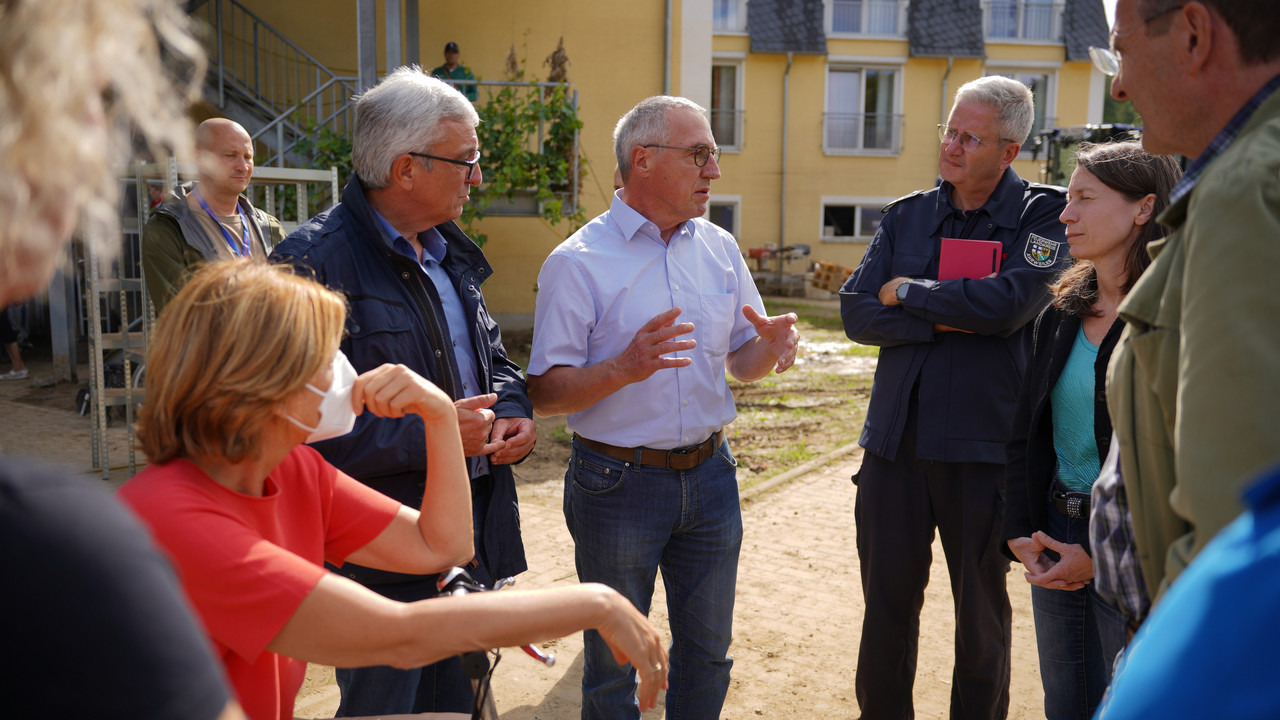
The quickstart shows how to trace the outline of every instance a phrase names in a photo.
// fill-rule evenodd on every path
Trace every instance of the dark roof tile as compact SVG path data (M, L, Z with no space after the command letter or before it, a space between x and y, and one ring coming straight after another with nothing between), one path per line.
M750 40L750 51L754 53L780 53L791 52L811 54L825 54L827 50L824 28L824 9L822 0L748 0L748 24Z
M913 0L909 6L908 33L910 55L918 57L969 57L980 58L985 56L982 7L979 0Z

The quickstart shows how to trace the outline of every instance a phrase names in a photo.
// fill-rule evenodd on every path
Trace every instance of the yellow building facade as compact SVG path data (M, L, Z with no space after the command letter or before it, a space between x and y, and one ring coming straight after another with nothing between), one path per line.
M462 61L481 80L502 80L509 51L524 61L527 80L547 79L545 60L562 40L569 59L568 79L577 94L583 127L579 142L589 171L579 194L588 219L608 208L612 192L612 131L618 118L640 99L664 91L685 96L712 110L713 127L722 148L721 179L713 183L712 219L733 231L744 251L768 246L808 244L812 255L787 267L798 271L810 260L824 260L852 267L858 263L886 202L936 182L937 131L959 85L986 74L1009 74L1033 85L1037 98L1037 123L1049 127L1101 122L1104 79L1085 61L1067 61L1060 38L1063 0L984 0L985 57L912 57L907 34L908 0L821 0L825 53L754 52L748 0L471 0L446 4L420 0L418 31L421 65L429 69L441 63L445 42L458 42ZM532 315L539 265L571 228L530 217L486 217L478 228L489 237L485 251L496 271L484 290L492 312L501 316ZM339 74L356 74L356 12L350 0L241 0L243 5ZM378 0L378 74L386 72L384 14L398 11L399 0ZM1041 163L1026 149L1014 167L1024 178L1039 180Z

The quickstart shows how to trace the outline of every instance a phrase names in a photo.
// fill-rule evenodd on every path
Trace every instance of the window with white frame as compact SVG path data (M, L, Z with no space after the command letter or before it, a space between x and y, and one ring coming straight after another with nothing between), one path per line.
M734 151L743 148L743 135L742 84L743 65L742 60L714 59L712 65L710 122L714 137L718 146L725 150Z
M891 155L899 153L901 145L901 68L886 66L858 66L832 65L828 67L823 143L824 151L829 154L868 154Z
M984 7L986 36L988 40L1062 42L1062 21L1064 6L1063 0L985 0Z
M998 75L1015 79L1026 85L1032 91L1034 102L1034 114L1031 132L1022 145L1021 157L1029 157L1034 146L1034 140L1043 130L1053 127L1056 123L1056 70L1047 68L989 67L985 70L987 75Z
M830 26L832 34L873 35L901 36L905 34L907 0L831 0L831 19Z
M890 198L822 197L822 218L821 239L825 242L869 242L874 236L884 216L882 208L894 199Z
M740 238L740 209L741 201L740 196L728 196L712 195L708 204L706 219L732 234L736 238Z
M713 0L713 21L712 26L713 32L722 33L738 33L745 32L747 28L747 0Z

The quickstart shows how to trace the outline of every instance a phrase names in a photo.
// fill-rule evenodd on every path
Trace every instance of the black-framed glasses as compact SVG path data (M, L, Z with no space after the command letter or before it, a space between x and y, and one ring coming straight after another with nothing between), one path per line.
M1109 34L1109 47L1105 48L1096 46L1089 47L1089 55L1096 69L1108 77L1115 77L1119 72L1121 64L1120 55L1115 49L1115 38L1130 34L1132 30L1119 34L1114 27ZM1150 15L1142 20L1140 26L1144 26L1172 12L1182 9L1184 4L1176 4Z
M939 123L938 128L938 136L941 142L945 146L957 141L966 152L976 151L983 142L1014 142L1010 140L1001 138L980 138L968 133L960 133L945 123Z
M481 153L477 149L470 159L465 161L433 155L425 153L409 152L407 154L417 157L437 160L468 168L466 180L470 180L481 157Z
M712 147L702 144L691 147L675 146L656 144L647 144L642 147L649 148L657 148L676 149L688 151L692 153L695 166L700 167L705 167L710 158L714 158L718 163L722 153L721 147Z

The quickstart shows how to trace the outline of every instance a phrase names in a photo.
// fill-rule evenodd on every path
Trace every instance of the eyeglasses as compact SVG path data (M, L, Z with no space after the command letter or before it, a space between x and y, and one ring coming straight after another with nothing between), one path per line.
M468 168L466 180L470 180L481 157L480 151L476 150L470 159L465 161L438 156L424 153L412 152L406 153L412 156L442 161L448 163Z
M995 139L980 138L968 133L961 133L944 123L939 123L938 128L938 136L941 142L945 146L950 144L954 141L958 141L963 149L967 152L976 151L983 142L1014 142L1003 138Z
M1119 34L1114 27L1109 34L1109 48L1094 46L1089 47L1089 55L1096 69L1108 77L1113 77L1118 74L1121 66L1120 54L1115 49L1115 39L1129 34L1134 30ZM1183 8L1184 4L1176 4L1158 12L1142 20L1140 26L1144 26L1165 15Z
M722 153L721 147L711 147L701 144L691 147L674 146L654 144L647 144L642 146L646 148L651 148L655 147L660 148L685 150L692 152L695 166L700 167L706 166L710 158L714 158L718 163Z

